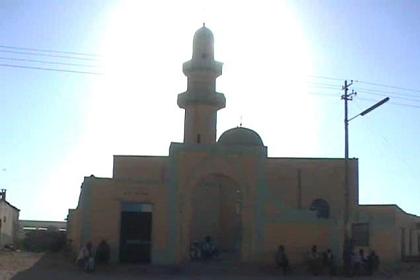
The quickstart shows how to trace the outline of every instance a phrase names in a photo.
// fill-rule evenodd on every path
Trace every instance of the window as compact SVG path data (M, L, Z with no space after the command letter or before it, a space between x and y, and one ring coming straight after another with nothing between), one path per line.
M199 134L197 134L197 143L199 144L201 141L201 135Z
M362 246L366 247L369 246L369 224L367 223L355 223L353 224L352 225L352 237L354 246Z
M320 218L329 218L330 211L328 202L325 200L321 199L317 199L313 201L311 205L310 210L318 212L317 213L317 217Z

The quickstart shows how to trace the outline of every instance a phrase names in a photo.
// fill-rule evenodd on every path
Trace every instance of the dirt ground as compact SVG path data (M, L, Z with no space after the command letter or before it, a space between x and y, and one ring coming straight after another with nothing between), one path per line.
M315 279L320 280L332 278L329 276L320 276L316 277L310 276L305 272L296 272L285 277L274 267L253 267L236 265L232 264L228 265L217 263L194 263L178 267L166 267L147 265L111 265L104 267L97 267L96 273L90 274L79 271L75 265L67 260L62 254L40 254L24 252L0 252L0 280L20 280L55 279L60 280L87 279L91 280L108 279L128 280L141 279L198 279L202 280L209 279L235 279L239 280L264 279ZM374 280L385 279L405 279L420 280L420 263L413 264L403 264L398 270L394 269L383 269L373 277L355 277L352 279L370 279ZM349 278L334 277L331 279L347 279Z

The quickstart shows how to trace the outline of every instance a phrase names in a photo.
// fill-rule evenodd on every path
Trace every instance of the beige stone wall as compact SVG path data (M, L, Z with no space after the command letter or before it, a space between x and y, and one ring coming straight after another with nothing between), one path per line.
M332 235L336 234L334 230L329 225L320 223L316 224L300 223L279 223L275 224L269 224L266 229L267 235L264 246L265 250L262 260L266 263L273 263L276 250L279 245L283 245L289 258L290 263L293 265L304 263L313 245L317 246L319 252L323 252L328 249L332 249L334 253L336 244L334 244L334 240L332 239Z
M268 158L267 165L268 181L270 188L270 194L286 206L292 208L296 208L309 209L313 200L320 198L326 200L330 206L330 215L335 218L343 218L344 208L344 161L341 159L314 159L284 158ZM350 191L350 206L354 209L358 202L357 160L351 160L349 165Z
M400 241L399 246L399 251L404 253L405 256L415 256L420 255L418 248L418 234L417 223L420 223L420 217L403 212L400 208L396 208L395 213L396 221L396 225Z
M81 228L80 213L80 209L70 209L67 224L68 222L67 229L67 240L70 240L72 249L74 254L78 252L81 247Z
M121 207L121 203L126 202L147 203L153 205L152 224L152 262L158 262L159 252L164 251L166 248L168 238L167 203L167 195L163 185L139 183L119 182L108 179L102 179L96 178L90 185L92 191L91 196L91 208L89 213L91 222L91 240L95 246L103 240L107 241L111 247L113 260L118 259L119 248Z
M14 244L17 240L18 223L19 215L19 211L11 206L7 203L1 199L0 204L0 218L1 222L0 235L0 247L9 244Z
M165 177L166 165L169 157L149 156L114 156L113 171L113 178L116 179L144 180L153 181L163 181Z
M369 223L370 239L370 243L368 248L363 248L367 250L372 249L376 251L384 263L393 263L402 259L403 255L408 256L414 256L419 255L418 244L418 231L416 225L420 220L418 216L408 214L403 211L396 205L363 205L359 207L357 220Z

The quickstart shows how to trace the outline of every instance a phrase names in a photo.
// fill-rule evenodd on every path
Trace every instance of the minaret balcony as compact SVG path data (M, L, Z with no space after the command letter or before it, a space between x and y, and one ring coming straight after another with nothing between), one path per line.
M206 74L210 73L214 75L213 77L215 78L221 75L222 71L223 63L217 61L211 60L192 60L185 62L183 65L183 73L187 76L189 77L195 74L195 73L200 74Z
M224 95L224 94L216 92L208 93L196 93L188 92L189 91L179 94L178 93L177 103L180 108L186 109L188 106L193 105L207 105L215 107L218 110L224 108L226 104L226 99Z

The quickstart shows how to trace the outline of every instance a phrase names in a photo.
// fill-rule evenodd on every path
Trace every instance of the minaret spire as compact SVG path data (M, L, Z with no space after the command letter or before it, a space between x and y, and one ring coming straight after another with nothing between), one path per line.
M191 59L183 64L183 71L187 78L187 91L178 95L177 103L179 107L185 109L184 134L184 143L193 144L212 144L216 142L217 111L225 107L226 100L223 94L216 92L216 78L222 74L222 63L218 62L214 60L214 38L212 33L203 22L203 26L195 32L193 42L193 53Z

